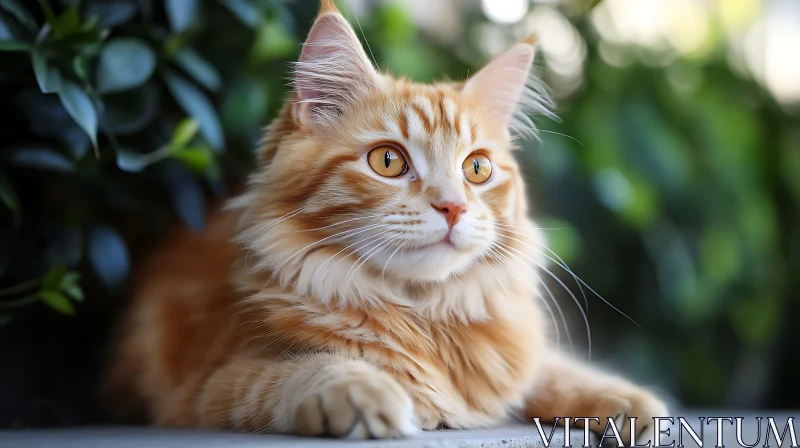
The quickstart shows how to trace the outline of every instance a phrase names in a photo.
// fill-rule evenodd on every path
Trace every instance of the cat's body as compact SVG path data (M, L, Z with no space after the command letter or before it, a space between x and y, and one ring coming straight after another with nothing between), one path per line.
M108 383L122 409L130 403L157 424L360 437L393 437L442 426L465 428L493 425L513 416L616 418L620 413L647 419L665 414L664 405L647 391L564 358L554 350L547 331L549 319L539 308L537 268L544 264L543 239L529 219L523 183L513 156L509 131L517 105L526 96L525 84L533 53L530 41L517 44L464 84L419 85L376 74L349 26L330 1L325 3L306 44L295 78L295 101L287 105L269 128L260 156L260 165L243 194L211 216L208 228L200 234L181 229L146 263L122 332Z

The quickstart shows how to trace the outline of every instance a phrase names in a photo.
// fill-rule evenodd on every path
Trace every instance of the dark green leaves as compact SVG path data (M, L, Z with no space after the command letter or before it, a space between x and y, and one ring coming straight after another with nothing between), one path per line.
M192 119L184 119L176 128L168 144L154 151L144 154L129 150L123 149L117 151L117 165L121 170L129 172L140 172L146 167L171 157L175 158L182 161L190 161L186 165L195 170L197 163L194 163L196 158L194 154L199 149L187 147L195 137L199 129L199 123ZM212 158L208 153L208 158L200 171L202 173Z
M84 16L87 20L97 16L97 25L105 28L117 26L130 20L135 16L137 9L134 0L101 0L90 3L84 10Z
M0 0L0 8L1 8L7 11L21 24L26 27L29 31L34 32L37 30L38 26L36 21L21 0Z
M176 100L186 112L190 116L197 120L200 126L200 133L210 146L217 151L222 150L224 146L224 140L222 130L217 113L212 104L200 89L175 72L167 70L164 74L164 79L170 91Z
M165 7L168 19L173 30L178 33L185 31L197 22L200 0L164 0Z
M206 211L205 202L205 195L199 182L182 167L176 164L167 164L164 177L172 199L173 205L178 215L187 226L194 230L201 230L205 224L205 215Z
M14 214L15 218L18 219L19 213L19 200L15 190L6 176L0 173L0 202Z
M222 112L223 124L231 135L244 135L258 128L264 121L268 97L266 89L263 84L247 79L242 79L233 84L227 94L223 103Z
M48 291L44 291L40 293L41 300L46 304L57 311L67 315L74 315L75 311L72 305L64 295L58 292Z
M43 93L57 93L61 88L61 75L55 67L49 66L43 54L37 51L33 51L31 54L32 63L35 76L40 88Z
M175 63L179 66L199 83L209 90L214 92L220 87L221 81L220 76L214 67L202 58L191 48L181 48L175 55Z
M127 278L130 268L130 261L127 247L123 239L113 228L106 226L99 226L92 229L89 234L88 256L94 270L101 282L111 291L118 291Z
M0 10L0 51L26 51L30 49L30 44L23 41L22 37L25 33L21 26L11 17L5 14L1 8Z
M117 92L134 88L143 84L151 77L156 65L156 56L150 47L142 40L129 38L121 38L110 41L104 46L100 56L97 72L97 88L99 92L104 93Z
M93 146L97 148L98 117L94 105L88 95L81 87L74 83L69 81L63 81L61 90L57 93L64 107L69 114L75 121L88 135Z
M258 8L251 0L218 0L224 5L243 23L249 27L254 28L259 24L262 19L261 11Z
M50 148L34 147L27 147L14 150L9 159L13 164L47 171L66 172L70 172L74 170L74 163L58 152Z

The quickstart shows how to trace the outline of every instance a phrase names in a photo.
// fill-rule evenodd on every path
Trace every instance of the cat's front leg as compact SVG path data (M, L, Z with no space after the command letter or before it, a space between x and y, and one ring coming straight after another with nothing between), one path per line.
M360 439L371 438L392 438L408 436L417 431L412 399L402 386L389 374L361 360L352 360L325 353L315 353L285 360L273 361L250 359L236 360L218 370L209 378L199 402L199 412L205 426L224 427L254 431L289 433L311 436L330 436Z
M599 371L589 366L556 353L549 353L538 384L529 397L525 412L525 418L539 417L543 423L555 421L557 417L561 417L560 424L568 417L572 418L571 426L583 427L583 422L588 422L592 431L602 435L610 418L614 419L621 438L626 445L631 441L631 417L635 418L635 441L651 439L653 435L654 417L669 417L667 405L653 393L622 378ZM582 418L597 418L599 422ZM608 436L613 435L609 428Z

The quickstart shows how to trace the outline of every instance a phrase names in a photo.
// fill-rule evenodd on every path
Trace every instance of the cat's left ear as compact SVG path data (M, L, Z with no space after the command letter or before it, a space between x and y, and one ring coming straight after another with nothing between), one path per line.
M536 40L536 36L530 36L524 40L517 43L493 59L463 84L463 93L467 96L473 98L495 118L498 124L506 128L513 127L515 115L520 111L525 118L525 112L530 111L543 112L547 113L550 101L546 94L535 86L535 80L532 76L531 69L534 57L534 44ZM533 127L533 123L526 119L524 125Z
M303 47L299 60L295 66L294 80L295 94L295 113L299 121L320 130L338 118L343 110L360 95L377 85L378 75L351 26L338 10L333 0L322 0L320 11Z

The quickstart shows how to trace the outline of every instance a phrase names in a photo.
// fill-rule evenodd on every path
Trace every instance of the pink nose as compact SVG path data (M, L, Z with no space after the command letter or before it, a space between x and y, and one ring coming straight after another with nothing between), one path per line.
M447 222L450 228L457 224L460 219L461 215L466 211L466 204L460 203L456 203L448 201L444 201L437 204L431 203L434 208L445 215Z

